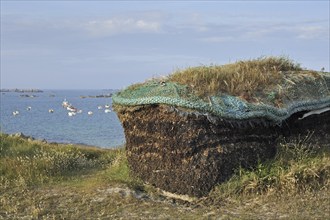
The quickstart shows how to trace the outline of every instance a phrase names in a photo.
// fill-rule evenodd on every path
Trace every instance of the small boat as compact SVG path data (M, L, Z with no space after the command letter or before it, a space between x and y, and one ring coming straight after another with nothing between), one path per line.
M29 111L33 108L30 106L29 106L27 107L27 111Z
M80 113L78 114L82 113L82 110L78 110L77 113Z
M55 111L53 109L49 109L48 111L49 113L53 113Z
M68 108L66 107L70 106L70 104L65 98L63 102L62 103L62 107L64 108Z
M21 95L20 96L20 97L29 98L34 98L38 96L34 95L23 94Z
M12 113L14 116L15 116L19 114L19 110L18 112L17 110Z
M68 116L70 116L71 117L76 115L76 112L68 112Z
M99 110L103 108L102 106L98 106L98 108Z
M112 111L109 109L105 109L104 112L106 113L110 113Z
M106 103L105 108L109 109L111 107L108 103L107 105Z
M78 110L78 109L71 105L70 105L66 107L67 110L73 112L77 112Z
M88 111L88 115L92 115L94 113L92 111Z

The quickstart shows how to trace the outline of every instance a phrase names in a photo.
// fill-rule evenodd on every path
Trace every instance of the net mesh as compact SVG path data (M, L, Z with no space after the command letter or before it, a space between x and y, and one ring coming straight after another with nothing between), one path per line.
M270 89L261 92L257 97L257 101L249 102L240 97L222 93L215 95L204 97L199 97L194 94L188 86L175 83L176 82L163 81L155 79L142 84L135 85L119 92L113 96L113 102L115 105L132 106L158 104L163 104L185 108L207 114L210 114L228 119L241 120L255 118L264 118L272 121L276 123L280 123L296 112L308 111L330 107L330 73L319 72L316 75L296 74L289 75L285 78L283 78L282 83ZM276 103L276 98L281 95L281 104Z

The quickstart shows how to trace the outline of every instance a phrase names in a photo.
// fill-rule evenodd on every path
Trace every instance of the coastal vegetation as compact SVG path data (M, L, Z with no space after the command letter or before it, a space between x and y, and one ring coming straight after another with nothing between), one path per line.
M144 183L130 174L124 147L116 149L102 149L84 146L49 143L31 139L0 134L0 218L9 219L27 218L32 219L89 219L93 218L112 219L203 219L207 218L236 219L328 219L330 211L330 150L328 146L322 147L309 143L310 137L288 142L284 140L278 147L276 157L264 163L259 163L256 169L238 169L233 177L228 181L217 186L205 197L197 198L169 194Z
M252 96L257 92L275 85L279 83L283 78L285 74L295 73L303 71L299 64L285 57L261 57L261 58L243 61L237 61L237 62L224 65L216 65L192 67L176 71L169 76L169 81L176 82L184 85L188 85L198 96L214 95L220 92L228 93L235 96L239 96L243 93L247 93Z

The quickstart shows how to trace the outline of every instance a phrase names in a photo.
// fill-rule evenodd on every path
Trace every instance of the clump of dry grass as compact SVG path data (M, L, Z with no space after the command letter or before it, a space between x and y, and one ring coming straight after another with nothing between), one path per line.
M243 96L243 98L248 99L258 90L261 90L267 86L276 85L282 78L284 73L290 71L301 71L302 69L300 65L285 57L264 57L258 59L243 61L239 61L235 63L219 66L218 65L208 66L191 67L184 70L180 70L175 72L169 76L169 81L176 82L180 84L188 85L195 94L199 96L204 96L217 94L219 92L228 93L232 95Z
M322 190L326 189L330 189L330 152L328 146L318 147L320 146L310 144L307 138L294 141L286 142L281 143L278 147L277 154L275 159L263 164L259 163L256 169L251 170L239 169L236 174L229 181L218 186L210 196L220 200L225 197L232 197L245 195L276 194L280 193L288 195L300 193L304 193Z
M0 190L15 186L20 187L27 187L45 183L54 180L58 180L99 169L102 169L113 161L117 153L114 151L110 151L94 148L79 148L75 146L65 145L52 145L35 141L30 141L17 137L11 137L5 134L0 134L0 139L1 143L0 148Z

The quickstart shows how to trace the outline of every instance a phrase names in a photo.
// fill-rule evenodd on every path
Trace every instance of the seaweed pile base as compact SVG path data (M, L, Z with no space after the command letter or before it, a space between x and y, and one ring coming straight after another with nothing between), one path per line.
M180 194L186 194L199 197L208 193L215 185L228 179L238 167L252 168L258 163L274 157L278 138L282 136L289 138L312 133L323 138L314 138L314 140L323 140L328 144L330 140L328 132L330 128L330 116L329 112L316 116L311 116L300 121L301 114L292 115L282 126L274 125L270 122L259 119L252 119L245 121L231 121L185 111L177 108L164 105L148 105L134 107L121 107L117 109L118 115L125 129L127 157L132 173L136 175L148 183L167 191Z

